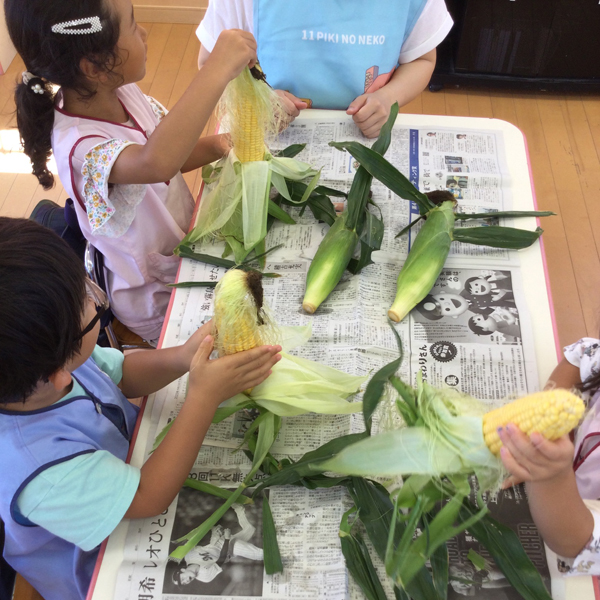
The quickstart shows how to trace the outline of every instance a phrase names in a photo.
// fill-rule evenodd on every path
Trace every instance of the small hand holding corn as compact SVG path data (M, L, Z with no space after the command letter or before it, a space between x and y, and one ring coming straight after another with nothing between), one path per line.
M567 434L553 441L549 440L536 431L529 436L524 433L513 423L509 423L498 432L503 445L500 451L500 456L505 467L511 475L504 482L503 487L507 488L522 482L545 482L566 476L573 473L572 465L574 450L574 446Z
M530 435L536 431L549 440L554 440L563 436L576 427L583 415L585 408L583 401L577 396L565 389L554 389L531 394L485 414L483 418L483 432L486 444L492 453L498 455L503 442L499 434L507 423L516 423L525 434Z
M214 338L208 334L202 341L191 363L189 379L188 399L197 393L216 402L218 404L232 397L246 389L259 385L268 377L272 368L281 358L280 354L281 346L262 346L213 360L209 359L214 345Z

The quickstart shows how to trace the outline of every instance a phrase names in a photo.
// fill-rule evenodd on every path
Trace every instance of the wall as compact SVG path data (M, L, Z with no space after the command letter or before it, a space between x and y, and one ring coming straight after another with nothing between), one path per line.
M133 4L135 9L136 19L140 22L186 23L191 23L196 24L201 21L208 5L208 0L133 0Z
M4 14L4 4L3 1L0 5L0 75L4 73L10 64L16 54L16 52L10 40L6 26Z

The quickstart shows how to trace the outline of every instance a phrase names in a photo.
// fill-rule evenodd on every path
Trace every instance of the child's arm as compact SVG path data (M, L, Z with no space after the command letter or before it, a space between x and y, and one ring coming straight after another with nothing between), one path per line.
M247 65L252 66L256 63L256 43L253 36L249 33L238 30L225 30L220 35L209 59L204 67L196 76L182 97L151 134L145 145L133 144L126 147L117 158L110 173L109 182L117 184L152 183L168 181L178 173L194 151L203 130L228 82L237 76Z
M285 110L291 118L290 122L301 113L300 111L307 108L308 104L289 92L284 90L276 90L277 94L281 97ZM205 64L211 53L202 45L198 59L198 68L201 69Z
M212 330L212 320L200 327L183 345L170 348L154 350L147 350L131 353L125 356L123 363L123 375L119 386L124 395L129 398L136 398L145 396L161 389L190 370L191 363L202 341Z
M581 383L580 368L572 364L565 358L563 358L551 374L544 389L552 389L557 388L572 389Z
M181 488L193 465L218 405L223 401L246 389L259 385L269 374L272 367L279 359L280 346L264 346L214 360L209 359L213 346L213 340L209 335L202 342L192 362L187 396L183 406L165 438L142 467L139 486L125 518L144 518L157 515L166 510Z
M221 158L228 153L231 147L230 139L228 134L220 134L216 135L208 135L200 139L181 168L181 172L184 173L195 170L203 166L211 163Z
M553 442L546 439L539 433L533 433L528 438L515 424L509 424L499 432L503 445L501 452L502 461L514 480L527 482L528 501L533 519L544 541L555 553L565 558L576 557L590 540L594 527L594 520L591 512L585 505L578 491L572 464L574 447L567 435Z
M359 96L351 103L346 112L353 117L354 121L366 137L371 138L377 137L381 128L389 116L391 106L396 102L401 106L405 105L421 93L427 85L435 68L436 58L436 48L409 63L400 64L387 84L376 91Z

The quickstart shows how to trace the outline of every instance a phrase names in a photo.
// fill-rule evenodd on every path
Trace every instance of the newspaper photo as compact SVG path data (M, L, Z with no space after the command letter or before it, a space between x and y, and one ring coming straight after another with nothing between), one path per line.
M465 597L481 600L521 600L522 596L512 587L487 551L469 532L467 531L447 542L449 557L449 578L448 600L461 600ZM539 572L549 592L550 590L550 575L543 542L533 522L529 509L524 483L512 488L500 491L493 495L483 493L483 498L487 505L493 518L512 529L518 537L526 553ZM485 565L479 569L469 557L469 552L475 552L484 559ZM470 499L476 503L475 492ZM472 479L472 487L476 486L476 480Z
M185 487L163 516L130 522L114 597L120 600L189 600L196 598L286 598L300 600L362 598L360 591L349 579L340 547L338 528L348 500L341 488L311 490L287 486L271 488L269 497L284 566L284 572L267 576L263 568L261 500L235 505L180 562L168 559L183 537L203 522L224 500ZM532 330L523 290L518 252L456 243L443 270L428 296L395 328L403 342L404 360L397 374L413 386L418 372L433 386L454 388L494 405L539 389ZM419 216L415 206L373 180L371 210L383 217L385 232L381 251L373 253L373 263L354 276L346 272L340 283L314 315L305 314L301 307L308 267L329 226L316 221L309 212L290 208L297 225L274 224L266 239L266 247L284 246L268 255L265 270L281 277L264 279L264 297L280 326L312 326L311 340L289 352L356 375L370 375L397 357L399 351L386 313L396 293L396 280L419 227L398 238L396 234ZM513 196L502 132L449 129L410 129L397 127L386 157L423 191L446 189L458 200L457 211L490 215L471 224L482 226L499 223L493 213L513 209ZM305 120L294 123L282 133L273 151L301 142L308 145L297 157L321 169L321 184L347 191L358 166L350 155L328 146L329 141L364 140L351 120ZM241 482L252 466L239 444L256 414L245 410L210 427L190 477L232 489ZM272 452L277 457L295 459L334 438L365 430L361 412L353 415L305 415L285 418ZM476 572L466 556L471 548L488 559L483 550L466 535L450 543L451 575L473 584L452 582L448 598L517 598L495 566ZM162 346L180 345L213 314L214 289L210 287L176 289ZM543 577L547 577L542 546L527 511L526 499L505 493L488 501L495 517L516 530ZM150 452L155 435L176 417L185 399L187 378L183 377L152 397L148 439L137 441ZM183 259L177 281L218 281L226 269ZM223 244L213 239L196 245L196 251L221 256Z

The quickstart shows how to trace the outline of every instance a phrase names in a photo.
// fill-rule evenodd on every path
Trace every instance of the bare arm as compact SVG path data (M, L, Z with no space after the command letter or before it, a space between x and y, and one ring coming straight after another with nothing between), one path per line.
M225 134L211 135L204 137L199 140L186 161L181 168L181 172L184 173L197 169L221 158L229 151L230 147L229 137Z
M145 396L159 390L188 372L192 361L202 341L212 330L212 320L200 327L183 345L170 348L154 350L144 350L126 355L123 364L123 375L119 387L125 396L129 398L136 398Z
M546 439L538 433L532 433L530 437L523 434L514 424L510 424L499 432L503 445L501 452L502 461L507 469L516 480L527 482L528 499L532 517L542 537L548 546L559 555L568 558L577 556L590 539L594 526L593 516L584 503L578 491L572 463L574 447L567 435L553 442Z
M139 486L125 518L144 518L159 514L167 508L181 488L193 465L218 405L226 399L246 389L256 386L268 376L272 367L279 359L280 346L264 346L214 360L209 359L213 346L213 339L208 335L200 345L192 363L187 397L181 410L163 441L142 467Z
M377 137L382 126L388 118L391 106L396 102L401 106L405 105L421 93L428 84L436 64L436 48L411 62L399 65L388 83L379 90L359 96L348 107L347 114L352 115L355 122L366 137L371 138Z
M109 183L154 183L169 180L179 172L194 150L216 104L229 81L239 74L246 65L252 66L256 60L256 42L251 34L237 30L227 30L222 32L209 59L202 70L197 74L182 97L149 137L145 145L136 144L126 147L116 160L109 178Z
M573 389L579 384L581 384L580 368L573 365L565 358L563 358L551 374L544 389L552 389L556 388Z

